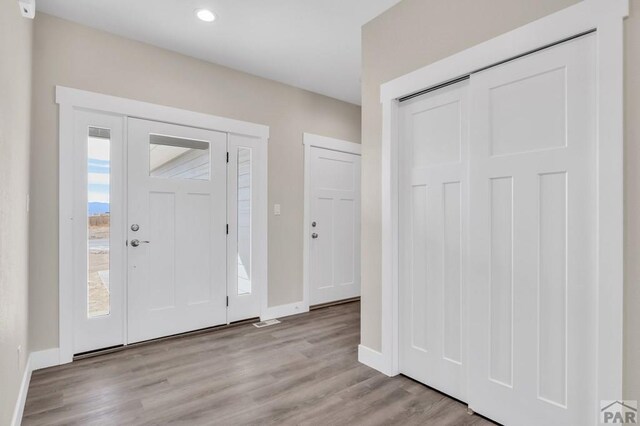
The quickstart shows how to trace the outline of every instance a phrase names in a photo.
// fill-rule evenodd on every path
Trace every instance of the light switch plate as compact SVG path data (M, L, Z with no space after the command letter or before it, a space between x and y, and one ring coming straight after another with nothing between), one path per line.
M274 204L274 215L275 215L279 216L281 213L281 205L279 204Z

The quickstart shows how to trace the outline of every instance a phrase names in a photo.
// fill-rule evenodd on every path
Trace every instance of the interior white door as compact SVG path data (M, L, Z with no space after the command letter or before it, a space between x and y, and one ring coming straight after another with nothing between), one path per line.
M463 82L421 96L401 104L399 123L400 134L399 213L400 223L399 284L400 320L399 339L399 364L400 372L461 400L466 400L466 350L465 328L466 304L463 296L465 291L466 229L468 182L467 178L468 156L467 132L468 82Z
M136 342L226 323L226 151L227 135L223 133L137 119L128 119L128 126L128 300L128 343Z
M124 344L124 290L125 286L124 233L125 220L124 199L124 145L123 118L94 112L76 111L74 119L75 126L74 149L74 177L73 220L74 314L73 350L75 354Z
M471 197L470 235L469 404L476 411L507 425L592 425L597 410L596 389L596 207L595 40L592 34L481 72L471 76L470 173Z
M310 228L306 231L310 233L309 283L310 281L309 295L310 305L322 304L360 296L360 156L316 147L310 147Z

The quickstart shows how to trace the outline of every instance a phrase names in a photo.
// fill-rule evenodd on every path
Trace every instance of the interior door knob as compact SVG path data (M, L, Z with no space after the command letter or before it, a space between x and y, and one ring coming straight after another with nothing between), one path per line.
M318 238L318 234L316 233L312 233L312 238L314 239Z
M132 239L130 243L132 247L137 247L141 244L147 244L151 242L149 241L141 241L137 239Z

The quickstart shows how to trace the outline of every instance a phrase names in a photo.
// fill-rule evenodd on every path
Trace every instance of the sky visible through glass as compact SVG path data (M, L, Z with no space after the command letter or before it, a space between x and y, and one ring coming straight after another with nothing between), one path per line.
M98 204L93 206L93 212L91 204L89 206L89 215L108 213L110 172L110 142L108 139L96 138L89 138L88 151L88 202Z

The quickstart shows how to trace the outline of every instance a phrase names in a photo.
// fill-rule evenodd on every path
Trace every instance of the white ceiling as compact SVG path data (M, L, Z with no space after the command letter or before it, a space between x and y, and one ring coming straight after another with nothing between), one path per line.
M360 105L360 69L361 63L360 30L362 25L401 0L80 0L39 0L37 6L40 11L133 39L298 87ZM200 8L210 8L219 18L210 24L199 21L193 12Z

